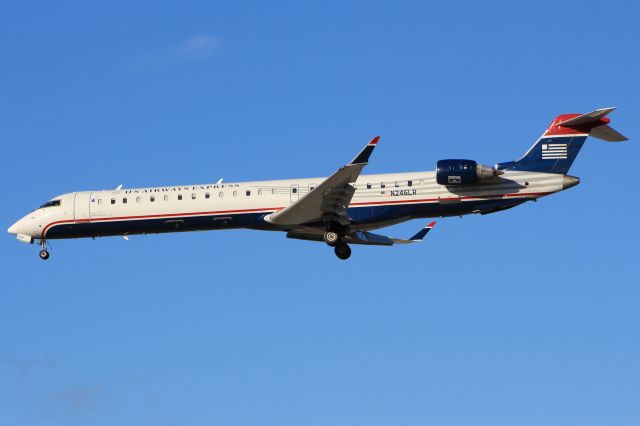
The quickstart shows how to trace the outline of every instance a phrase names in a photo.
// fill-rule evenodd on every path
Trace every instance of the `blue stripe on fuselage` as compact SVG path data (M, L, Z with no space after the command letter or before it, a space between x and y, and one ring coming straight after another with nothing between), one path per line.
M264 221L265 212L253 213L218 214L214 215L114 220L99 220L92 222L80 222L54 225L47 230L46 238L53 239L110 236L129 234L162 233L169 232L215 230L243 228L265 230L287 230ZM411 219L416 218L456 216L468 214L485 209L497 210L507 208L522 203L525 198L512 198L500 200L472 200L449 204L432 203L414 203L349 207L348 212L354 226L372 224L391 221L401 218ZM318 226L323 227L319 222Z

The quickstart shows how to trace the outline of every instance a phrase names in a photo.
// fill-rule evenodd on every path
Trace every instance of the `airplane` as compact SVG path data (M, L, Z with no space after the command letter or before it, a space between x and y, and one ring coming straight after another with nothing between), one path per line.
M121 236L128 240L128 235L241 228L285 232L288 238L323 242L334 248L335 255L340 259L348 259L351 254L350 244L390 246L420 242L435 225L432 221L409 239L391 238L370 231L414 219L496 213L570 188L580 183L579 178L567 174L588 136L611 142L626 141L625 137L609 126L610 119L605 117L616 108L603 108L584 114L563 114L556 117L541 136L519 160L499 163L492 167L468 159L448 159L437 161L435 171L361 175L381 137L376 136L347 164L328 177L231 183L223 183L222 179L213 184L124 189L121 184L114 190L86 191L67 193L53 198L19 220L8 229L19 241L32 244L37 239L41 248L39 255L44 260L49 258L47 240L90 237Z

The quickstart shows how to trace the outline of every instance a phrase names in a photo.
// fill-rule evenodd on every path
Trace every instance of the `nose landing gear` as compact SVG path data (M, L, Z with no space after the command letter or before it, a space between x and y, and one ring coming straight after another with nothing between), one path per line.
M42 260L46 260L48 259L50 255L46 248L47 248L46 240L42 239L40 242L41 248L42 248L40 252L39 251L39 256Z

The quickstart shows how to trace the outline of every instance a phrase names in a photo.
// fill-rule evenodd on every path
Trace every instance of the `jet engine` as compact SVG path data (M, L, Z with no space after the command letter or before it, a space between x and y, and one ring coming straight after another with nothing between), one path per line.
M473 184L481 180L488 179L504 173L504 172L493 167L480 164L473 160L457 159L446 159L437 162L436 175L437 184L450 186L455 185L464 185Z

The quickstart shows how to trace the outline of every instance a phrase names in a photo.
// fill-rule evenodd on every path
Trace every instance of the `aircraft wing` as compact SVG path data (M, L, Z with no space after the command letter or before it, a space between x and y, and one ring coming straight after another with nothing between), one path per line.
M372 245L384 245L388 246L396 244L407 244L421 242L428 232L435 226L436 222L431 222L409 239L390 238L385 236L363 231L357 231L348 235L348 242L353 244Z
M358 231L352 232L346 235L346 242L350 244L372 245L391 246L395 244L407 244L421 242L430 230L435 226L436 222L431 222L410 238L406 239L393 238L364 231ZM323 233L306 231L291 231L287 233L287 238L306 240L319 241L323 241L322 234Z
M355 182L368 160L380 138L379 136L373 138L351 162L341 168L310 192L291 205L283 209L266 216L265 220L271 223L279 225L299 225L322 221L333 221L345 226L349 224L347 209L353 196L355 189L351 184Z

